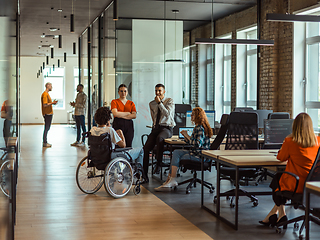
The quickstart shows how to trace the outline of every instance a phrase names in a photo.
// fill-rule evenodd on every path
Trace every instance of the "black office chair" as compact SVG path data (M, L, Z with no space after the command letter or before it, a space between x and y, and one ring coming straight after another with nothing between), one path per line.
M174 118L176 125L173 129L173 135L178 135L179 133L179 128L181 127L185 127L186 125L186 112L192 110L192 108L190 104L175 104L175 113Z
M296 193L297 188L299 183L299 177L293 173L287 172L279 172L277 178L280 179L280 174L288 174L295 177L296 181L296 186L294 192L285 191L281 191L280 185L279 190L276 194L284 197L291 201L291 205L293 205L295 209L299 208L300 209L305 210L305 202L304 204L306 194L305 187L303 193ZM310 220L320 225L320 197L311 194L310 199ZM312 167L306 179L306 182L311 181L320 181L320 147ZM294 230L298 230L299 226L298 221L303 221L299 231L299 235L300 237L305 225L305 215L302 215L276 225L276 231L281 234L281 229L280 227L294 222ZM305 182L304 186L307 184Z
M232 112L230 115L229 121L226 141L225 150L236 150L255 149L259 149L258 134L258 117L257 113L251 112ZM243 185L248 185L249 181L253 181L262 173L260 168L239 168L239 180L245 184ZM220 168L220 172L219 181L223 179L235 182L235 178L236 172L234 168L223 165ZM258 200L255 196L250 194L246 191L242 189L239 189L239 196L246 196L250 198L254 206L258 206ZM231 190L221 194L221 196L226 196L228 200L231 197L230 207L234 207L233 198L234 200L235 193L234 189Z
M193 160L187 159L181 159L180 164L180 166L182 170L182 172L186 172L187 170L191 170L193 173L193 178L184 181L178 184L179 185L186 184L184 183L189 183L187 187L186 188L186 194L190 193L190 188L195 187L196 187L196 182L201 183L201 181L197 176L197 171L201 171L201 162ZM210 146L210 150L217 150L222 142L224 138L227 131L228 125L229 115L227 114L223 114L220 121L221 126L219 131L216 137ZM211 172L212 160L210 161L204 161L204 171L208 171ZM204 180L203 185L209 189L210 193L213 193L214 188L212 184Z
M269 113L268 115L268 119L290 119L290 114L287 112L272 112L274 113Z

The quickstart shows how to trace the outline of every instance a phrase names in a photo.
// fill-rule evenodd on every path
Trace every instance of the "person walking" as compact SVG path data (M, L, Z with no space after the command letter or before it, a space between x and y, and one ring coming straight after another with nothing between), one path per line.
M80 143L81 135L81 128L83 133L86 132L85 121L86 106L87 100L87 95L83 92L84 86L80 83L77 87L77 91L78 93L74 102L70 102L70 105L75 108L74 112L77 130L77 137L75 142L70 145L73 146L80 147L85 146L85 138L83 135L82 140Z
M52 101L51 96L50 98L49 92L52 91L52 83L49 82L45 84L45 91L42 93L41 98L41 104L42 114L45 122L43 136L43 147L52 147L52 145L47 142L47 136L48 132L50 129L52 121L53 114L53 110L52 105L56 105L58 101Z
M127 147L132 147L132 143L134 135L134 130L133 123L132 119L136 119L136 108L134 103L126 98L128 94L128 90L126 84L122 84L118 87L118 91L119 97L120 98L112 100L111 105L111 107L112 113L114 117L113 124L112 124L114 129L116 130L121 129L125 137Z

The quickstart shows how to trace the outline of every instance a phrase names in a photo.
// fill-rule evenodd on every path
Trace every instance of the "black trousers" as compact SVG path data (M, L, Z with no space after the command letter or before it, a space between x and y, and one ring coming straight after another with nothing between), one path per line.
M153 149L156 144L157 146L156 153L157 165L159 165L162 163L163 155L164 143L165 145L164 139L172 137L173 133L173 129L170 127L159 127L157 128L153 128L143 148L144 150L144 156L143 163L144 171L146 175L148 174L149 158L149 152Z
M114 118L113 124L112 125L115 130L121 129L124 135L126 143L126 147L132 147L132 143L134 135L134 131L133 122L134 121L120 118Z
M43 137L43 143L47 143L47 136L48 132L50 129L53 115L45 115L43 116L44 118L45 124L44 128Z
M281 196L281 193L277 191L275 191L279 189L279 182L282 175L283 174L276 174L274 178L272 180L269 186L273 191L272 197L274 202L277 206L283 205L287 202L287 198L283 196Z

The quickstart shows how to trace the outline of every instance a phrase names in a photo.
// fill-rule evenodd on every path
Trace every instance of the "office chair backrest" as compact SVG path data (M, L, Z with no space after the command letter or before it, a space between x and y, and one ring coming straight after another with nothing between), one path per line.
M220 122L221 126L217 135L213 142L212 142L210 146L210 150L217 150L225 137L228 127L229 119L229 115L227 114L222 114Z
M259 149L258 134L258 117L257 113L251 112L232 112L230 115L229 120L227 136L225 150L233 150L254 149Z
M186 112L192 110L192 108L190 104L175 104L175 113L174 118L176 125L173 129L173 133L174 135L178 135L179 133L179 127L186 127Z
M272 112L274 113L269 113L268 118L269 119L290 119L290 114L287 112Z
M313 181L320 181L320 149L319 147L315 160L311 169L306 179L306 182ZM320 197L315 195L311 194L310 199L310 207L313 208L319 208L320 210ZM305 200L305 194L306 194L304 190L304 202ZM305 188L304 189L305 191Z

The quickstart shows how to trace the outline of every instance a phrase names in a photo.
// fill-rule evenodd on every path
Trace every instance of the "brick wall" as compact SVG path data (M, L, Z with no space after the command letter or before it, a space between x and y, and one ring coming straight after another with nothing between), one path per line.
M261 46L260 64L260 88L258 92L260 99L260 109L271 109L275 111L280 111L289 112L292 116L293 81L293 77L292 73L293 69L292 49L293 39L293 23L269 22L266 21L266 13L292 13L308 7L313 6L319 2L316 0L261 0L261 6L262 10L261 15L261 39L267 39L276 41L274 46ZM227 34L232 32L232 38L236 38L236 31L257 23L257 8L253 7L240 12L236 13L217 20L215 24L215 37ZM231 88L231 109L236 106L236 51L236 46L232 46L232 70L231 75L232 79ZM207 24L191 31L191 44L194 44L195 38L200 37L210 38L211 32L211 24ZM194 77L197 78L195 82L199 81L197 73Z

